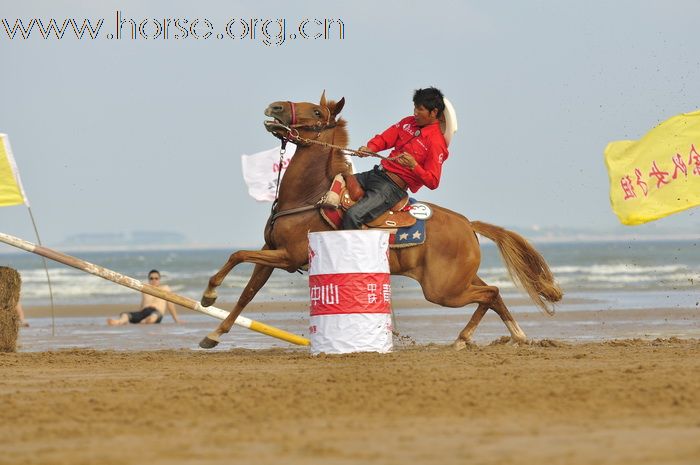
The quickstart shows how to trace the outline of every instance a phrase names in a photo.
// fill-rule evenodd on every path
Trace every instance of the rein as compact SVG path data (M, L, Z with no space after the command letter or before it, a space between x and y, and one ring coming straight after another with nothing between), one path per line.
M388 156L383 156L375 152L367 151L360 151L313 139L305 138L300 135L297 128L312 130L322 132L323 130L333 128L337 124L314 125L292 124L288 126L277 122L266 122L266 126L286 131L286 135L275 135L284 142L288 141L296 144L307 145L313 144L337 150L354 155L362 155L384 159L388 159ZM293 120L295 112L292 110Z

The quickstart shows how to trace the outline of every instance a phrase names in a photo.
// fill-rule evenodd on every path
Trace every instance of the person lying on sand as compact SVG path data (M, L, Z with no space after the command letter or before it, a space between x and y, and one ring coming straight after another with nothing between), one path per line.
M163 299L143 293L140 309L140 311L121 313L118 319L108 319L107 324L115 326L129 323L138 324L156 324L161 322L167 308L176 323L182 322L178 317L174 304ZM172 290L166 285L162 285L160 281L161 277L159 270L151 270L148 274L148 279L151 286L158 287L166 291Z

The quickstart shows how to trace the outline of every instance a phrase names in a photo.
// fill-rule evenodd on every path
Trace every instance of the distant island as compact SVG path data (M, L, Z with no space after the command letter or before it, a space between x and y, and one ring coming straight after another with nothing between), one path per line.
M100 247L104 246L108 247L121 246L151 246L174 245L182 245L188 243L187 237L181 233L170 231L131 231L129 232L103 233L82 233L69 236L59 245L75 247Z

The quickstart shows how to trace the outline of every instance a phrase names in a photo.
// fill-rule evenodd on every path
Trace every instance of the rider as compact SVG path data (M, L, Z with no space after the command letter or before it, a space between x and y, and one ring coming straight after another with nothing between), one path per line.
M356 179L365 191L365 196L346 211L342 225L342 229L360 229L362 225L375 219L405 197L407 188L416 193L423 185L432 190L437 188L440 181L442 164L448 157L447 144L441 131L439 120L445 108L442 92L434 87L416 90L413 97L414 115L405 118L370 140L366 146L360 147L359 152L377 152L393 148L388 158L384 159L370 171L356 174ZM361 158L369 155L360 153Z

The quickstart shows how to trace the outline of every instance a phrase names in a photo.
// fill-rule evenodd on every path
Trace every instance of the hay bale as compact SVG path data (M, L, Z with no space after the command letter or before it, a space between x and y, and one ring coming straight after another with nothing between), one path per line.
M15 270L8 267L0 266L0 352L15 352L16 350L19 327L19 318L16 307L19 301L21 286L21 279L19 273Z

